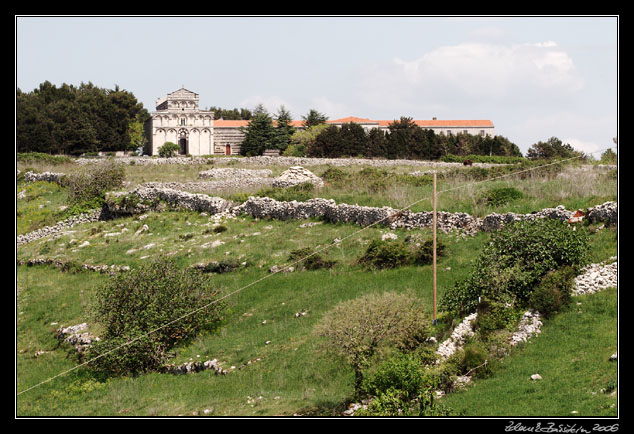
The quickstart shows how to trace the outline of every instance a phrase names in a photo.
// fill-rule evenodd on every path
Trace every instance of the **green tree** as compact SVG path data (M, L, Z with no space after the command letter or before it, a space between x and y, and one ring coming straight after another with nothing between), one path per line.
M527 152L527 158L534 160L537 159L570 158L582 154L579 152L574 150L570 144L565 144L559 139L555 137L552 137L545 142L540 141L537 143L532 145Z
M318 125L323 124L329 119L325 114L321 113L314 109L310 109L308 114L306 116L302 116L303 124L305 128L309 128Z
M326 339L325 345L327 349L344 358L354 370L355 376L355 392L359 393L363 380L363 372L369 365L372 358L382 346L387 345L403 346L412 339L423 340L429 329L429 321L419 300L409 295L388 292L381 294L370 294L354 299L342 302L326 313L314 329L315 334Z
M306 152L308 156L322 158L330 157L335 158L341 156L339 143L340 141L340 128L334 125L330 125L325 128L317 135L312 143L308 147Z
M127 150L130 146L130 123L134 121L144 122L149 116L147 112L131 93L121 89L117 86L112 90L99 88L90 83L83 83L78 87L64 83L59 88L45 80L37 89L27 93L17 90L17 101L16 144L19 152L29 152L66 153L76 155L86 152Z
M279 149L282 152L286 150L290 143L295 129L291 124L292 120L291 114L283 105L281 105L275 118L276 123L275 132L272 143L273 148Z
M158 370L166 363L174 347L192 338L203 330L212 330L222 322L224 306L217 298L219 293L211 279L198 271L180 268L173 259L159 258L150 263L141 265L128 272L117 275L98 288L92 308L95 321L103 331L100 341L94 342L87 351L86 359L98 358L88 365L94 369L112 375L133 374Z
M367 136L363 127L356 123L351 122L341 125L339 133L339 143L337 153L336 151L337 156L346 156L355 157L361 155L363 155L367 146Z
M249 122L248 126L243 128L244 138L241 147L241 155L250 156L262 155L264 150L273 148L275 135L275 129L273 125L273 120L261 104L254 110L253 119Z
M368 134L367 140L367 144L363 155L368 158L385 157L387 154L387 141L385 132L377 128L372 128Z
M388 126L389 131L387 153L386 157L390 159L408 158L410 154L410 150L414 148L413 143L420 127L417 126L410 117L402 117L397 122L396 120Z

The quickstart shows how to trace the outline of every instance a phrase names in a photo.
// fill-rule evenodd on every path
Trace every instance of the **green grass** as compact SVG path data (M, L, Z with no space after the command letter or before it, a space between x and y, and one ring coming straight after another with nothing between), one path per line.
M356 225L324 223L301 229L302 220L279 221L246 217L225 221L226 231L215 234L208 216L186 211L151 213L143 221L133 217L76 226L57 239L41 239L19 247L17 260L41 257L95 264L139 265L158 255L173 255L183 267L200 262L229 259L247 263L234 272L210 276L226 295L261 278L265 279L227 298L229 312L225 325L217 334L200 334L186 346L179 348L174 362L217 358L228 369L258 358L262 359L224 377L205 372L189 375L152 374L102 380L83 367L17 396L17 415L204 415L245 415L339 414L352 395L353 371L323 351L311 331L321 316L335 304L370 292L411 291L421 298L428 312L432 311L431 266L409 266L391 270L369 271L356 263L370 242L390 230L379 226L369 228L319 254L338 263L331 269L269 275L270 266L286 264L291 251L307 247L319 249L362 229ZM614 415L616 410L609 406L616 400L598 391L615 382L615 364L606 360L616 349L616 290L581 298L583 304L545 323L543 334L499 365L491 378L477 381L477 387L443 398L446 404L469 415L569 415L573 409L580 415ZM17 387L18 393L78 364L66 345L59 345L53 334L56 328L90 321L89 308L92 295L110 277L90 272L69 273L45 266L18 266L17 271ZM587 175L601 182L589 189L587 183L576 178L488 183L439 196L439 210L470 212L476 215L505 211L528 212L562 203L569 209L594 205L616 197L616 181ZM394 207L431 194L431 187L400 183L389 185L379 194L358 180L346 186L328 186L316 194L342 202ZM469 273L471 264L490 237L486 234L463 238L453 234L438 234L448 253L438 262L438 297ZM54 184L38 183L26 187L33 198L17 200L18 234L49 223L31 205L54 214L65 201L65 191ZM200 166L128 166L125 171L133 184L153 180L195 180ZM616 256L617 233L614 227L592 234L591 263ZM522 192L522 198L494 208L483 206L476 200L489 188L513 186ZM431 238L430 230L394 230L401 240L409 233ZM441 181L439 190L457 187L458 180ZM537 371L545 378L539 384L525 380ZM450 330L442 321L437 329L440 341ZM419 209L431 210L431 204L421 202ZM393 168L401 174L415 169ZM318 166L313 172L320 174L327 168ZM294 318L296 312L307 312L306 316ZM136 233L147 224L149 230Z
M243 255L251 265L236 272L211 276L227 294L264 276L269 277L227 299L230 311L226 326L217 334L200 336L178 352L175 362L216 358L228 368L258 358L262 360L226 377L217 377L205 372L193 375L176 377L166 374L151 374L132 379L111 379L102 387L92 388L87 371L75 372L19 396L19 414L116 414L125 407L131 415L185 414L213 406L215 414L237 415L268 414L292 414L300 409L330 407L344 402L350 395L353 373L322 352L312 335L312 328L323 313L340 301L374 291L413 291L423 299L431 313L431 267L411 267L375 272L354 264L371 238L380 236L386 229L370 228L358 238L322 254L339 262L333 269L269 275L268 267L285 263L291 250L342 237L360 229L351 225L319 225L308 228L298 227L303 221L231 220L226 224L228 230L212 237L226 241L213 252L199 247L205 241L200 225L208 219L196 213L168 213L151 215L146 221L152 232L142 243L158 242L157 249L142 252L159 254L160 246L176 248L183 244L177 258L184 266L202 261ZM86 273L70 274L40 266L18 268L18 287L24 287L25 298L18 297L20 341L31 333L28 349L18 353L19 375L18 391L73 366L73 358L67 359L63 347L34 359L33 354L38 348L53 349L56 343L52 336L52 322L69 325L87 321L87 300L106 276ZM101 226L105 234L123 224L131 227L139 223L130 218L111 222L84 225L74 233L56 240L30 243L18 252L20 257L34 255L46 244L62 250L66 259L82 262L135 264L145 260L136 255L125 255L125 251L132 243L133 231L124 232L118 242L92 238L90 246L80 249L65 248L70 236L79 242L94 236L92 228ZM484 234L459 242L452 235L446 238L450 255L439 262L439 288L446 288L465 275L460 263L489 238ZM35 368L46 357L53 357L57 361L42 372ZM261 396L265 398L252 408L246 396ZM198 235L187 241L181 242L178 235L193 232ZM71 388L61 400L56 391ZM307 312L306 316L294 318L296 312ZM29 313L36 308L40 311L37 317ZM79 393L83 399L71 398ZM52 307L56 300L65 300Z
M26 197L23 199L16 200L16 231L18 235L27 233L41 228L47 226L53 225L63 218L63 211L59 208L66 205L67 195L65 190L57 184L45 181L40 181L32 183L27 183L19 182L16 186L16 192Z
M617 351L618 332L617 321L618 306L617 301L618 295L616 287L599 293L574 298L572 304L568 310L545 322L542 333L499 364L492 378L476 380L475 385L466 390L447 395L441 402L469 416L538 416L555 417L591 416L600 417L617 415L617 396L610 393L617 382L617 363L609 361L609 357ZM542 376L542 380L534 381L530 378L535 372Z

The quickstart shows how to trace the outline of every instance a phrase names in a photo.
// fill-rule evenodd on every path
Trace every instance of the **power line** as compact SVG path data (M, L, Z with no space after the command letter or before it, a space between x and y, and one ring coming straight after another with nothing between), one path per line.
M287 263L272 272L209 303L183 315L139 336L91 359L86 361L17 393L16 397L22 394L89 364L109 354L132 344L140 339L148 336L163 328L175 323L238 293L262 281L323 251L341 243L350 238L397 215L423 201L432 199L429 197L424 197L413 202L405 207L394 212L383 218L357 230L339 240L335 240L329 244L291 263ZM514 172L487 179L459 185L460 186L437 192L438 193L444 193L456 190L464 187L520 174L585 157L585 154L577 156ZM592 154L605 151L614 147L607 148L589 153Z

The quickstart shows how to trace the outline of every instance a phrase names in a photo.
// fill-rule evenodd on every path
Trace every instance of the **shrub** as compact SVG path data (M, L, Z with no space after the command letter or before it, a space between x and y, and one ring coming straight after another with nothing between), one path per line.
M160 258L116 276L97 289L93 310L95 322L104 330L100 340L87 349L87 359L98 358L89 364L94 370L113 375L133 374L156 370L163 366L175 346L189 339L202 330L218 326L221 320L224 306L216 301L218 292L207 277L195 270L179 268L173 259Z
M359 260L360 263L375 269L387 269L396 267L407 264L410 260L410 253L407 245L400 241L384 240L372 240L365 253Z
M224 225L219 225L215 227L214 226L213 231L215 233L221 233L226 231L229 229Z
M487 362L489 357L488 349L480 342L470 342L464 346L463 351L460 353L461 357L461 366L464 374L473 373L477 376L483 377L491 373L490 369Z
M71 205L73 205L89 202L103 204L106 192L121 187L125 178L125 167L121 164L109 159L101 163L89 167L78 173L69 175L64 178L64 183L67 188L68 194L68 199Z
M431 376L425 365L415 353L404 353L390 358L379 365L375 371L364 380L363 385L363 390L367 393L376 396L388 392L391 388L404 392L405 397L409 400L414 399L423 389L437 387L433 382L433 376Z
M521 312L513 307L501 302L485 299L481 300L477 307L477 317L474 326L480 332L480 336L486 339L493 331L504 329L510 329L515 326L520 317Z
M348 176L342 169L335 167L329 167L322 175L321 177L324 181L332 183L340 183L346 180Z
M526 305L535 287L547 273L564 266L578 267L584 262L588 252L589 244L587 231L580 227L574 230L565 222L548 218L516 222L505 226L492 234L491 242L481 253L473 265L471 274L465 279L458 282L443 295L439 306L450 312L466 314L475 311L479 297L499 302L517 302L519 306Z
M532 294L529 303L530 307L537 311L543 316L548 318L559 311L570 302L574 283L575 271L573 267L563 267L555 271L550 272L545 276Z
M355 392L359 393L363 380L363 372L381 345L400 345L412 336L421 334L421 331L429 329L429 320L426 316L418 299L406 294L399 294L391 292L381 294L370 294L354 299L342 302L326 313L314 329L314 333L318 336L326 338L325 345L328 350L344 358L353 368L355 375Z
M404 391L392 388L380 394L368 404L367 408L357 411L356 415L361 416L448 416L452 414L452 409L437 402L434 397L435 391L429 389L420 392L415 400L408 400Z
M160 157L165 158L169 158L174 156L180 151L180 147L176 144L172 142L166 142L158 149L158 153Z
M412 257L413 263L420 265L428 265L433 263L433 240L426 240L413 250ZM436 248L436 253L437 257L444 256L446 247L444 243L437 239Z
M305 157L306 155L306 147L302 144L289 144L282 154L282 156L297 157Z
M303 248L291 251L288 260L294 262L301 260L306 257L302 262L303 267L308 270L315 270L325 268L332 268L337 262L333 260L326 260L322 258L319 254L314 254L310 248Z
M491 206L499 206L513 201L522 198L523 196L522 192L513 187L502 187L492 189L484 193L481 198L482 201Z

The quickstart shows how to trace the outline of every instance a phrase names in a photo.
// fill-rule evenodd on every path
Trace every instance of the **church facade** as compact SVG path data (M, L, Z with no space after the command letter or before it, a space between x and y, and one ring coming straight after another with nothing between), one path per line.
M156 101L156 110L151 115L145 126L148 145L146 152L152 155L158 155L158 150L165 142L171 142L179 145L180 149L179 153L185 155L209 155L214 153L213 122L214 113L210 111L199 110L199 95L183 87Z
M179 154L198 156L205 155L235 155L240 153L240 145L244 136L242 130L250 121L236 120L214 120L214 112L199 109L199 95L183 87L156 100L156 108L145 126L148 144L145 152L151 155L158 155L159 148L166 142L176 143L180 147ZM430 120L414 120L413 122L422 128L432 130L437 134L449 135L466 134L494 137L496 129L490 120L438 120L434 118ZM394 120L374 120L363 118L350 117L334 120L327 120L328 124L339 126L352 122L359 124L367 131L374 128L386 131ZM299 129L303 128L303 121L292 121L292 125Z

